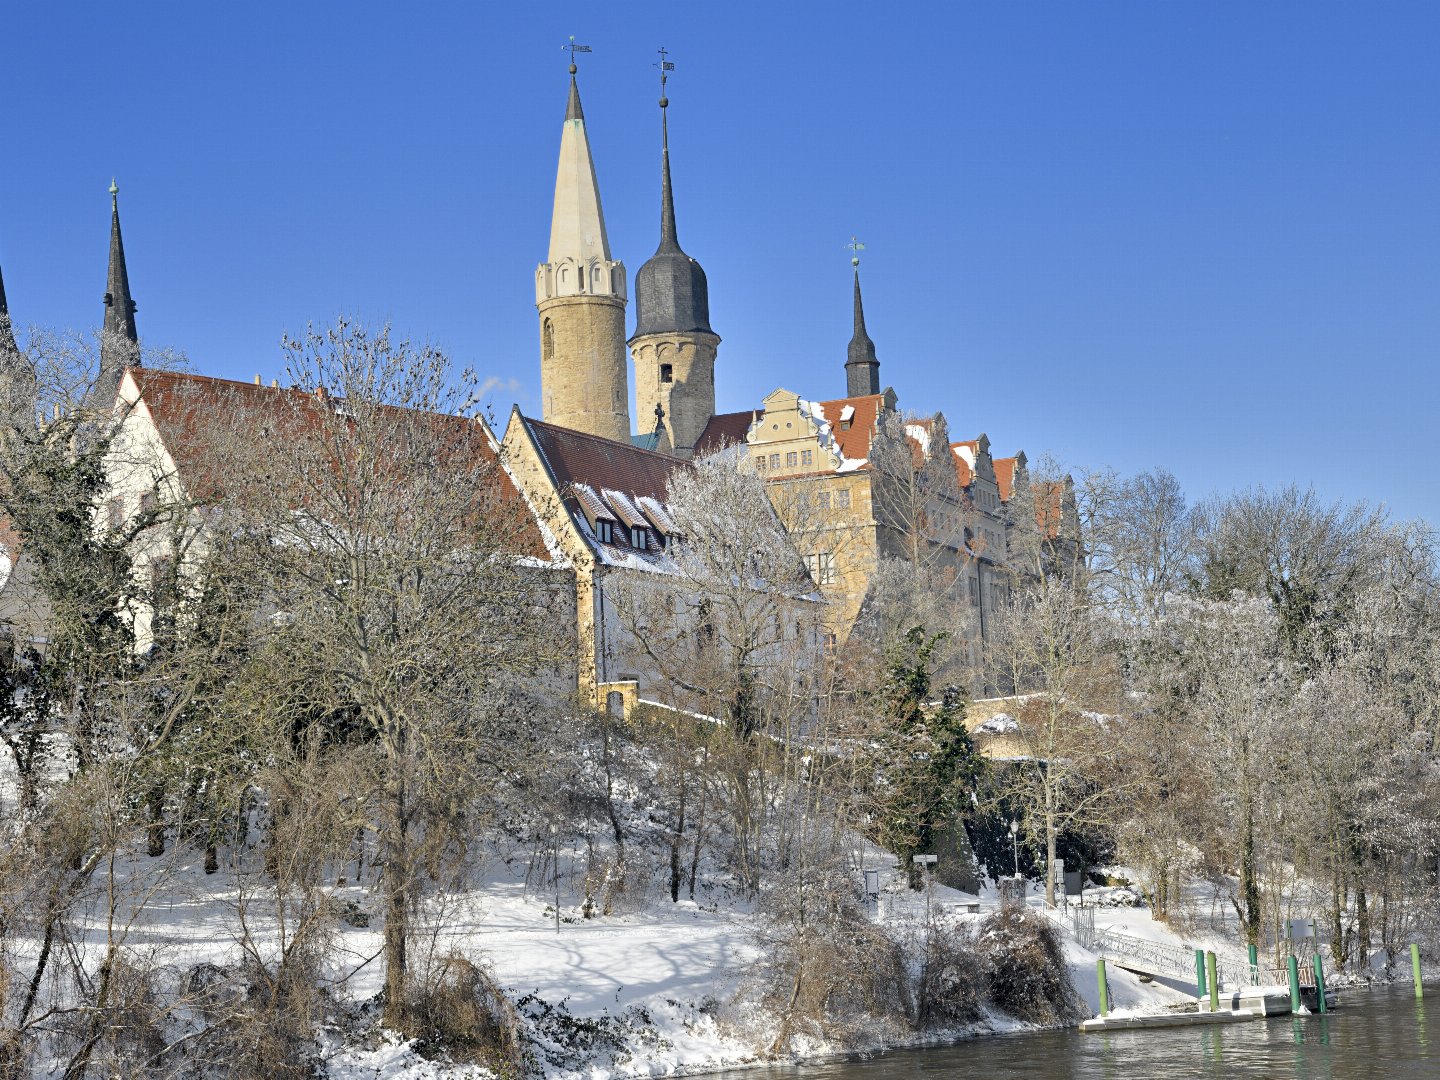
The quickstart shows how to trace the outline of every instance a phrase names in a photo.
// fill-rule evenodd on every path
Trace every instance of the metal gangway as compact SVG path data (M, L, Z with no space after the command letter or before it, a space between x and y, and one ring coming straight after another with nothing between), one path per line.
M1108 927L1094 925L1094 909L1089 909L1064 924L1083 947L1104 957L1116 966L1144 975L1178 979L1192 984L1196 979L1196 949L1183 945L1174 945L1128 935ZM1266 985L1286 985L1289 972L1216 955L1216 975L1221 986L1231 988Z

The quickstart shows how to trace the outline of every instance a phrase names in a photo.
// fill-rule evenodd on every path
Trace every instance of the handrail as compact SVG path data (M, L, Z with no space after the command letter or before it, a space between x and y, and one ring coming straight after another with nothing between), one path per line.
M1168 944L1121 933L1108 927L1087 926L1077 920L1071 929L1080 944L1091 951L1107 954L1122 964L1126 959L1147 965L1144 970L1172 975L1188 980L1195 977L1195 949L1188 946ZM1284 984L1289 980L1286 970L1251 965L1247 962L1216 956L1216 976L1222 985L1245 986Z

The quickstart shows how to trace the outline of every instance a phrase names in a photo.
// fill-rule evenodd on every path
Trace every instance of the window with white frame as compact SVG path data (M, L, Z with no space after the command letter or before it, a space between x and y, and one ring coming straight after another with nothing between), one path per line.
M833 552L820 552L805 557L807 570L813 581L820 586L833 585L836 579L836 572Z
M630 538L631 546L639 550L646 550L648 541L648 532L644 527L638 526L632 526L630 529Z
M611 543L613 539L613 524L609 520L601 519L597 519L596 524L596 535L599 542L604 543Z

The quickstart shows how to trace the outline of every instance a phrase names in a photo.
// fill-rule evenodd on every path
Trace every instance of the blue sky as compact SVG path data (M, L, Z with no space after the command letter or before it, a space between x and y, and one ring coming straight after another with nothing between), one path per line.
M242 378L277 375L280 334L348 312L436 342L496 383L495 406L538 409L538 346L531 275L544 254L566 84L564 39L592 44L579 75L613 249L633 275L658 241L658 123L655 48L672 50L671 131L681 242L710 276L720 409L752 408L777 384L819 398L841 395L850 306L847 238L861 237L868 327L903 408L945 411L956 439L987 431L997 454L1052 452L1074 467L1171 468L1192 497L1255 484L1312 483L1329 498L1366 498L1440 524L1440 472L1432 465L1432 418L1440 382L1440 3L1005 0L942 4L357 3L10 4L0 82L0 260L17 323L85 328L101 319L111 174L118 178L138 324L147 343L184 349L200 372Z

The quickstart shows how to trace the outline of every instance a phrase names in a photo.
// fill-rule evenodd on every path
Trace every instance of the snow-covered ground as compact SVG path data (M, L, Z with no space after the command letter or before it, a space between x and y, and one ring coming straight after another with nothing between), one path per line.
M552 881L526 884L527 861L496 859L482 883L470 890L438 897L428 906L427 949L439 957L454 951L486 966L527 1018L541 1045L556 1043L547 1070L553 1080L605 1080L696 1072L758 1063L761 1056L722 1009L760 957L754 914L741 905L722 907L651 897L635 910L609 917L582 918L576 897L562 890L558 930ZM178 974L204 962L225 966L238 958L241 896L224 872L206 877L190 852L117 864L116 892L143 906L123 930L129 949ZM976 925L1000 904L993 889L976 897L939 886L917 894L906 889L892 866L882 873L883 895L875 915L900 937L922 942L927 915ZM334 1080L431 1080L485 1076L477 1068L429 1062L396 1040L372 1039L364 1045L344 1045L337 1035L328 1041L326 1072ZM334 903L361 916L340 922L335 943L332 983L337 994L359 1003L374 997L382 987L379 926L361 926L371 901L354 885L334 889ZM1108 978L1113 1009L1156 1012L1185 1001L1185 995L1111 967ZM1068 939L1065 954L1073 982L1093 1012L1098 1009L1095 956ZM1122 920L1128 932L1168 937L1143 908L1106 908L1102 916ZM1018 1030L1026 1025L992 1014L969 1029L928 1035L925 1041ZM90 914L90 946L97 953L106 933L99 909ZM809 1048L816 1056L868 1047L815 1045ZM257 939L262 950L278 945L268 930ZM266 901L251 897L259 914Z

